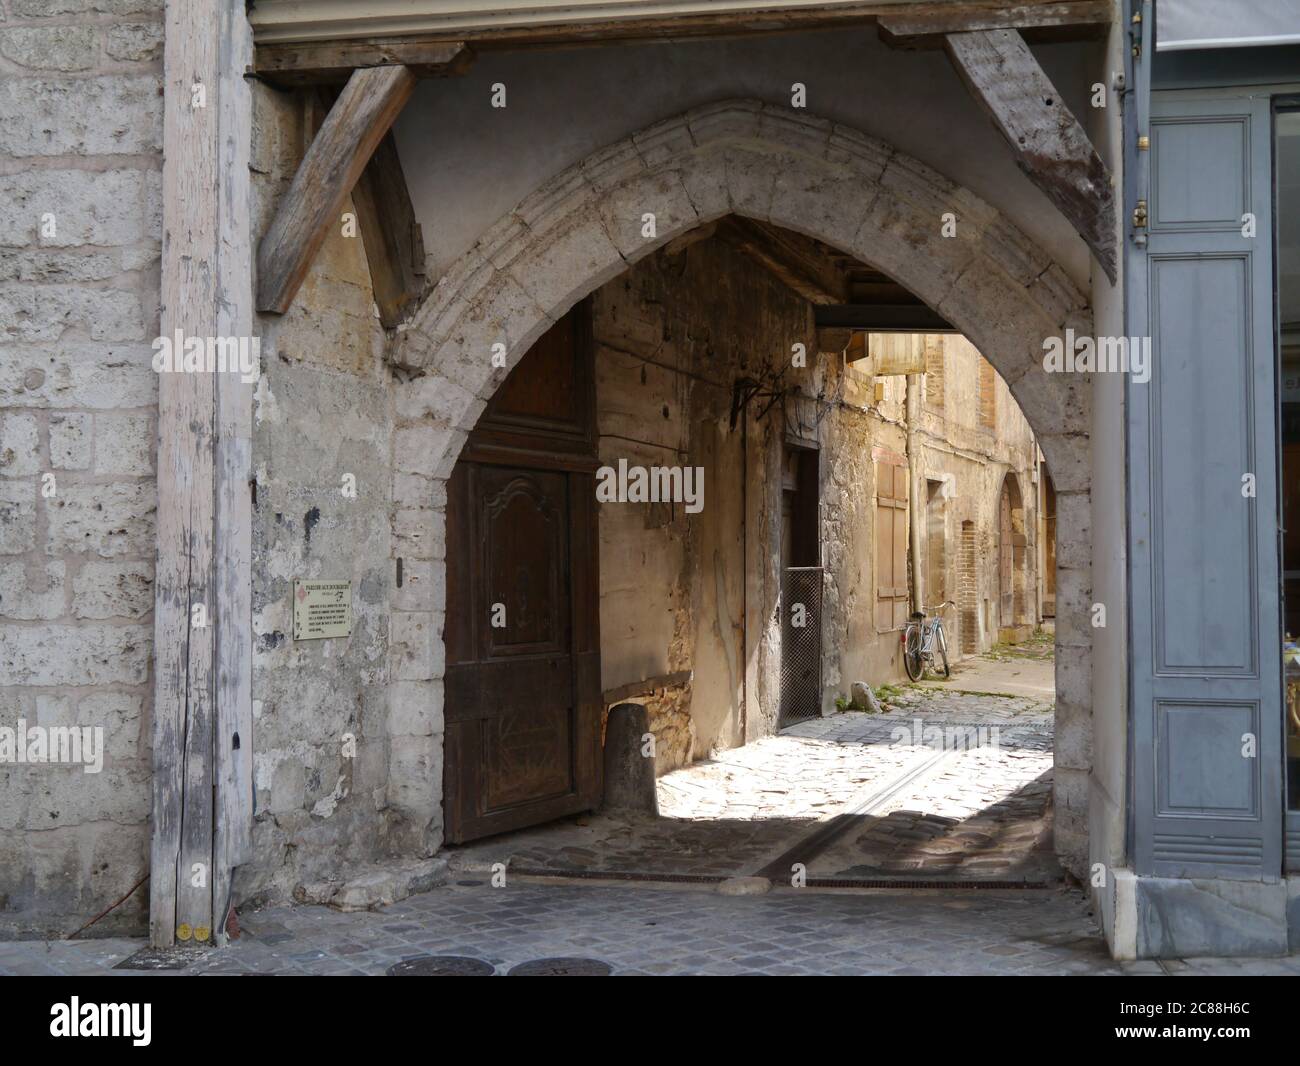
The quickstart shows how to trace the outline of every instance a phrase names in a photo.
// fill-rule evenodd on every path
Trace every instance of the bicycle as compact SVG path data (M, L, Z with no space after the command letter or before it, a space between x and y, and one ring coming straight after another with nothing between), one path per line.
M931 608L932 620L926 621L927 616L924 610L911 613L911 618L904 631L904 663L907 674L911 681L916 682L922 678L927 664L934 666L936 650L942 666L941 676L947 679L951 676L944 630L940 613L945 607L956 605L950 600Z

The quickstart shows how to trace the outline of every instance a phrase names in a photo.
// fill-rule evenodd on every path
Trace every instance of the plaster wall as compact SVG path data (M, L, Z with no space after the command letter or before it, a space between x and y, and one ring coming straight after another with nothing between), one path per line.
M692 108L731 98L750 98L789 107L795 83L806 86L807 111L874 136L960 182L995 207L1062 266L1076 284L1086 285L1090 267L1085 245L1040 191L1017 168L1005 143L962 84L942 51L899 51L880 42L873 26L716 40L690 39L480 55L465 76L422 83L394 128L430 259L430 278L442 275L497 219L549 178L620 138ZM1076 115L1087 115L1092 84L1101 76L1097 45L1060 44L1034 47L1034 53ZM506 107L492 107L493 86L505 86Z

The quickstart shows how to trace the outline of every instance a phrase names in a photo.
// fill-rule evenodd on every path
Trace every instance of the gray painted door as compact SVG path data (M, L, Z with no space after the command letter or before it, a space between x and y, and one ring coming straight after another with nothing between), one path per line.
M1135 334L1151 336L1152 375L1145 385L1129 379L1130 557L1132 603L1133 837L1135 869L1142 874L1267 879L1280 875L1282 825L1279 594L1269 100L1241 92L1153 93L1150 124L1149 234L1146 254L1130 257L1130 320ZM1255 214L1255 237L1243 235L1244 217Z

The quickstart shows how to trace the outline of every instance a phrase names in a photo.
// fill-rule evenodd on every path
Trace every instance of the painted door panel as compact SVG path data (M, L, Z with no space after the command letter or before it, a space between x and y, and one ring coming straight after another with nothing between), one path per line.
M1130 256L1130 321L1135 335L1151 337L1152 375L1146 384L1129 380L1130 568L1132 601L1133 829L1134 863L1138 874L1268 879L1281 874L1281 705L1271 241L1270 130L1268 99L1243 95L1169 92L1152 94L1148 248ZM1245 214L1254 213L1257 238L1242 235Z

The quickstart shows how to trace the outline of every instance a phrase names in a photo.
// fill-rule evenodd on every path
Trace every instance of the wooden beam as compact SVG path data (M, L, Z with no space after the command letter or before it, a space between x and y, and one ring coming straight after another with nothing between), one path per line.
M341 209L371 157L413 91L418 78L403 65L360 69L354 72L308 150L258 249L258 310L283 313L288 309L331 225L338 224Z
M1114 16L1112 0L1066 0L1058 3L1017 3L994 9L976 9L957 5L945 10L914 8L880 16L877 22L879 37L894 47L912 49L935 49L944 47L944 37L949 33L1004 29L1015 29L1036 40L1075 40L1087 37L1105 37Z
M683 686L691 683L693 676L693 670L683 670L662 675L658 675L639 681L632 682L603 692L602 699L607 706L629 699L648 696L658 689Z
M692 11L677 4L671 15L628 17L622 12L606 18L582 11L581 3L569 6L563 19L498 10L448 12L429 2L422 13L412 3L389 19L337 5L324 17L308 11L303 0L261 0L250 13L257 40L254 72L276 83L289 84L344 78L351 69L385 63L420 64L446 45L465 42L479 52L699 37L772 35L801 31L870 25L881 18L939 16L997 19L1006 0L865 0L861 3L775 7L765 10L737 4L724 11L715 2ZM1063 39L1088 39L1100 33L1091 11L1055 18L1054 8L1080 8L1082 0L1022 0L1016 5L1027 34Z
M849 329L880 333L896 332L909 333L955 333L959 331L924 303L902 305L852 304L821 306L814 308L815 326L819 329Z
M374 297L382 324L387 328L394 328L403 321L423 292L425 269L425 252L421 228L416 219L392 131L383 138L352 193L370 272Z
M162 947L212 930L214 628L195 624L197 605L210 618L215 584L214 533L215 474L214 467L215 374L168 372L159 374L159 400L154 638L153 764L150 887L150 940ZM218 51L220 0L196 0L189 4L168 4L165 17L164 93L160 336L219 336L217 316L218 290L214 259L219 242L220 152L220 109L193 109L189 87L196 82L216 89L220 82Z
M215 392L216 451L214 473L215 614L214 825L212 887L214 941L224 945L235 869L251 858L254 809L252 683L252 418L254 383L235 373L217 373ZM216 307L217 335L252 338L254 299L250 266L253 255L249 180L224 182L218 206L219 239L215 254L218 297ZM218 99L221 127L219 163L221 175L247 175L252 141L252 91L244 73L252 54L252 34L246 18L237 5L221 5Z
M1009 144L1019 167L1061 211L1087 244L1113 284L1116 279L1115 194L1109 171L1086 134L1020 36L1014 29L949 34L945 38L945 50L965 83Z
M730 216L718 223L717 235L757 263L793 291L813 304L824 305L846 302L847 297L847 277L813 239L748 219Z
M253 71L266 81L288 88L319 84L345 84L355 70L374 67L404 66L419 78L451 77L464 73L473 62L474 55L463 40L416 40L396 38L358 41L316 41L297 44L260 46L254 53Z
M152 945L221 941L233 870L249 856L252 829L251 640L251 513L248 484L251 454L252 386L238 374L209 368L186 373L176 366L159 373L156 550L154 605L150 938ZM253 310L248 164L252 135L252 100L244 75L253 48L243 9L218 0L166 4L164 80L160 337L234 339L251 350ZM208 86L208 108L193 107L193 86Z

